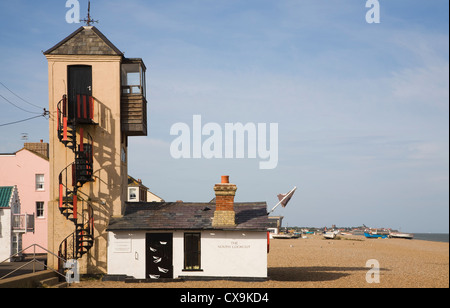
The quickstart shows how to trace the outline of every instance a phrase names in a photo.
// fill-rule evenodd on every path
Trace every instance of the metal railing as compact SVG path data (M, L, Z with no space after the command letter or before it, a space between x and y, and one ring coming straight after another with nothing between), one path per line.
M13 214L12 219L12 227L13 231L24 233L30 232L34 232L34 214Z
M61 277L66 278L63 274L49 266L45 263L40 261L36 258L36 247L37 247L56 257L64 262L68 261L66 260L65 260L53 253L38 244L34 244L12 255L0 263L0 265L15 257L20 255L27 250L31 248L33 248L33 257L31 261L27 262L9 273L1 277L0 276L0 280L2 280L6 278L21 269L31 264L33 264L33 273L37 272L36 271L36 264L40 264L44 266L44 268L46 268L56 273L61 276Z

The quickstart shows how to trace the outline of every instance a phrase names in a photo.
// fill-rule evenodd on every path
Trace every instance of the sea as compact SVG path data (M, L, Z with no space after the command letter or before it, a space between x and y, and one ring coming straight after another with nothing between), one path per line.
M440 242L444 242L448 243L449 241L449 234L447 233L413 233L414 235L414 240L422 240Z

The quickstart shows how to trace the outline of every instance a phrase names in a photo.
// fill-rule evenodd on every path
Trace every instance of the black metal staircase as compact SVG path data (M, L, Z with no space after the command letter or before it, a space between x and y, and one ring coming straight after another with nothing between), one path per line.
M89 133L85 139L85 128L89 125L96 125L93 120L93 97L84 95L77 95L75 100L69 103L65 94L57 106L57 130L58 138L64 145L74 153L74 162L70 164L62 170L59 176L59 210L64 217L74 223L75 231L64 239L61 243L59 249L58 256L64 260L75 259L79 259L93 247L94 241L94 221L93 208L87 195L83 194L80 190L86 183L93 181L93 140ZM62 265L59 261L59 270L62 270ZM79 136L79 143L77 139L77 133Z

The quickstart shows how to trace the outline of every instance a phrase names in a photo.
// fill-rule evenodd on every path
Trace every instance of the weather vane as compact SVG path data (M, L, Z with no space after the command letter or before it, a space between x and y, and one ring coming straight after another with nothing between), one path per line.
M87 18L86 18L82 20L79 21L81 22L85 22L86 24L86 26L91 26L92 23L97 23L100 21L91 19L90 12L90 0L88 3L88 11Z

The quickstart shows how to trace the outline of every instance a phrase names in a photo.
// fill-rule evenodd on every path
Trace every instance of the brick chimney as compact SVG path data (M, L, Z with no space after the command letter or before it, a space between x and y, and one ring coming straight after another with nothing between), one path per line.
M40 143L26 143L24 144L24 148L31 151L39 154L43 156L48 159L49 157L49 145L48 143L44 143L43 140L40 140Z
M214 188L216 197L216 209L212 223L212 227L235 227L236 225L235 221L234 200L235 194L237 189L236 185L229 183L229 176L222 176L221 184L216 184Z

